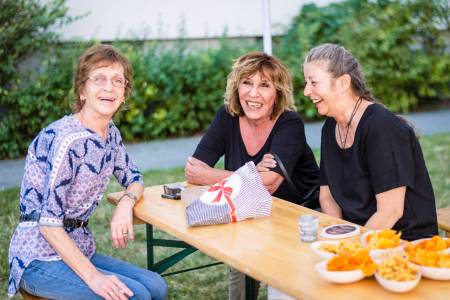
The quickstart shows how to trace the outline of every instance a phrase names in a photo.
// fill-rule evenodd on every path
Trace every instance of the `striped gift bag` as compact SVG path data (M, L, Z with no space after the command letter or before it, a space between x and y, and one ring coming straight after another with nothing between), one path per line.
M186 207L187 221L189 226L194 226L219 224L235 222L251 218L265 217L271 215L272 201L272 197L263 184L260 176L253 162L248 162L236 171L229 177L218 183L210 187L196 200Z

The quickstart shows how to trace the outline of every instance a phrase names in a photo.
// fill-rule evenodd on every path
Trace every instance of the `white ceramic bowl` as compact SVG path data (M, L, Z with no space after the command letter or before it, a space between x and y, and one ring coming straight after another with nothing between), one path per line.
M360 241L363 247L366 247L368 243L367 244L367 239L368 235L373 233L377 231L369 230L367 231L360 236Z
M390 251L394 250L394 251L398 250L399 251L404 248L402 241L401 241L399 246L391 248L381 249L373 249L369 250L371 256L374 255L376 256L388 250ZM367 247L368 246L367 239L368 235L373 233L375 232L379 232L382 230L378 230L372 231L374 230L370 230L361 235L360 240L361 243L363 247Z
M450 268L446 268L432 267L424 266L417 264L413 263L419 270L424 277L435 280L450 280Z
M419 282L421 278L420 270L417 274L416 279L415 279L411 281L401 281L389 280L384 278L376 272L375 277L379 284L387 290L398 293L401 293L409 291L416 287Z
M324 259L329 259L336 255L332 253L321 249L319 248L324 244L330 244L337 245L341 242L337 241L316 241L311 244L311 247L314 253L318 255L320 257Z
M450 268L446 268L434 267L420 265L416 263L413 263L420 271L424 277L431 279L438 280L450 280ZM411 244L416 245L422 241L432 239L430 238L426 238L422 239L419 239L411 242ZM446 254L450 254L450 248L446 249L438 252L441 253ZM446 239L448 238L443 238Z
M420 239L412 241L411 242L412 245L416 245L423 241L430 240L433 238L423 238L421 239ZM450 246L449 248L439 251L440 253L449 254L450 254ZM447 237L445 237L441 239L445 240L449 240L448 239Z
M327 267L328 260L316 264L315 269L318 272L321 277L327 281L335 283L349 283L358 281L364 278L365 277L361 269L350 271L328 271L326 265Z

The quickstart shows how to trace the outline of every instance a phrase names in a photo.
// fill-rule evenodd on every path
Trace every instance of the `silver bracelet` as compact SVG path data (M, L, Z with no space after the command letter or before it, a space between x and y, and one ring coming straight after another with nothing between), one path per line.
M119 198L118 203L126 196L127 196L133 201L133 205L135 204L137 200L138 200L136 195L134 193L130 192L126 192Z

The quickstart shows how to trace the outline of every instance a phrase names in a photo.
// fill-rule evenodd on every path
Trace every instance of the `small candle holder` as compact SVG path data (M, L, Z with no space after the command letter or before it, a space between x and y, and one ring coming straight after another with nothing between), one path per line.
M319 220L317 216L311 215L301 215L298 220L299 224L300 232L300 237L301 241L306 242L313 242L317 240L318 231L319 225Z

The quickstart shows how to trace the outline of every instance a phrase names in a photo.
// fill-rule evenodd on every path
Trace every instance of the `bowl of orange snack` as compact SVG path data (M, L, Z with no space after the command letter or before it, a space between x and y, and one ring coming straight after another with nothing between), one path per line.
M364 233L361 237L361 244L365 247L370 250L371 254L375 254L384 251L388 249L393 249L398 248L399 250L402 246L402 242L400 238L402 232L397 232L388 228L387 230L382 230L368 231Z
M448 254L450 254L450 240L447 238L443 238L437 235L430 238L425 238L417 240L411 242L411 244L417 247L418 248L423 249L429 251L436 251Z
M315 268L316 270L322 278L328 281L336 283L347 283L354 282L373 275L375 273L377 266L373 261L369 255L368 250L364 249L359 249L351 251L342 251L330 259L317 264Z
M379 263L375 276L376 279L379 284L386 289L393 292L400 293L409 291L416 287L419 282L421 278L421 274L417 267L416 267L408 261L406 256L397 254L395 254Z
M408 256L409 261L410 261L418 267L424 277L436 280L450 280L450 254L445 252L447 248L443 249L445 245L442 241L446 243L449 241L436 236L431 239L415 241L406 245L405 250Z
M317 241L311 244L312 250L320 257L325 259L329 259L336 255L342 251L354 251L358 249L362 249L362 246L359 241L351 240L353 241Z

